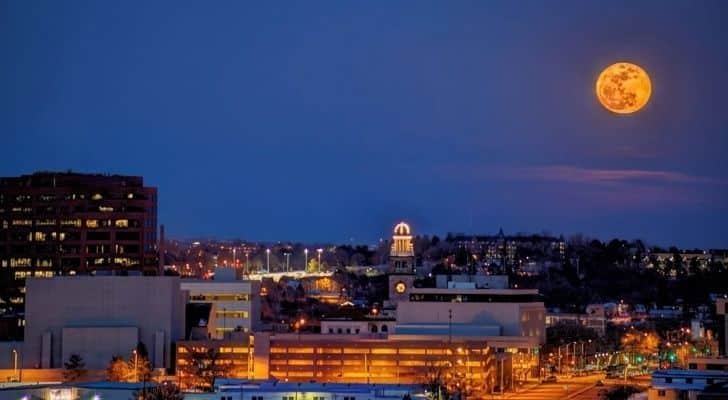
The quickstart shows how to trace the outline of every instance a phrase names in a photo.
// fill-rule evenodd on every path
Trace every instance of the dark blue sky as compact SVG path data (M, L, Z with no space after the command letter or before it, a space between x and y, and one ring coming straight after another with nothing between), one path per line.
M173 237L208 236L277 240L373 241L386 235L397 220L407 219L418 233L528 231L646 239L651 243L728 248L728 50L728 1L497 2L493 1L389 2L181 2L17 1L0 2L0 175L14 175L44 169L143 175L148 184L158 186L160 219ZM624 59L645 67L653 81L653 95L645 110L630 116L611 115L596 102L593 83L603 67Z

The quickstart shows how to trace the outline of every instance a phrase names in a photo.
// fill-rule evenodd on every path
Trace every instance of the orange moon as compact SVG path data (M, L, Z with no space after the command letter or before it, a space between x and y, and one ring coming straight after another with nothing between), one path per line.
M602 71L596 82L596 94L599 101L606 109L615 113L622 114L631 114L643 108L649 100L652 89L651 82L648 75L644 69L637 65L626 62L620 62L611 65Z

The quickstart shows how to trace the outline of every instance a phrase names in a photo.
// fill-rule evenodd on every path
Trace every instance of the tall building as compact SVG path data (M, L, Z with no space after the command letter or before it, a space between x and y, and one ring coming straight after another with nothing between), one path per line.
M157 188L144 186L142 177L128 176L83 174L68 172L40 172L30 175L0 178L0 278L6 282L13 282L0 287L0 298L11 304L4 312L23 310L24 279L28 277L51 277L57 275L67 275L137 271L155 274L158 266L156 251L157 207Z
M415 278L415 256L411 229L409 225L404 222L400 222L394 228L389 259L389 300L392 302L397 302L405 297Z

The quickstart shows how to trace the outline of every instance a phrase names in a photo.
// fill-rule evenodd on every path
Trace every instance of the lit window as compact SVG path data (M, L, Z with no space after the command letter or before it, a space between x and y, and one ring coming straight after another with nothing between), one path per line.
M38 241L45 241L47 237L47 234L44 232L34 232L33 239L33 240ZM53 233L52 236L55 236L55 233Z
M113 212L114 210L114 208L113 207L105 206L99 206L99 211L104 212Z
M13 220L12 223L13 226L31 226L32 224L32 220Z
M86 226L90 228L98 228L99 226L99 221L95 219L90 219L86 221Z
M115 226L118 228L126 228L129 226L129 222L128 219L121 219L115 221Z
M14 268L17 267L30 267L32 262L30 258L11 258L10 261L10 266Z
M61 222L61 226L66 226L81 227L82 223L80 219L72 219L68 220L62 220Z
M91 199L94 200L102 200L103 198L103 197L100 193L96 193L92 195Z

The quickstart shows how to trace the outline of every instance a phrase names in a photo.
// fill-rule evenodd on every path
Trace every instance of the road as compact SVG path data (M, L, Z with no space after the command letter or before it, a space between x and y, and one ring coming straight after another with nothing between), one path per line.
M515 400L601 400L600 392L607 390L611 387L623 384L622 380L605 380L603 375L596 375L592 376L566 379L561 379L556 383L547 383L538 385L522 391L518 393L509 393L502 397L502 399ZM604 386L596 386L597 380L604 380ZM501 399L496 395L492 399Z

